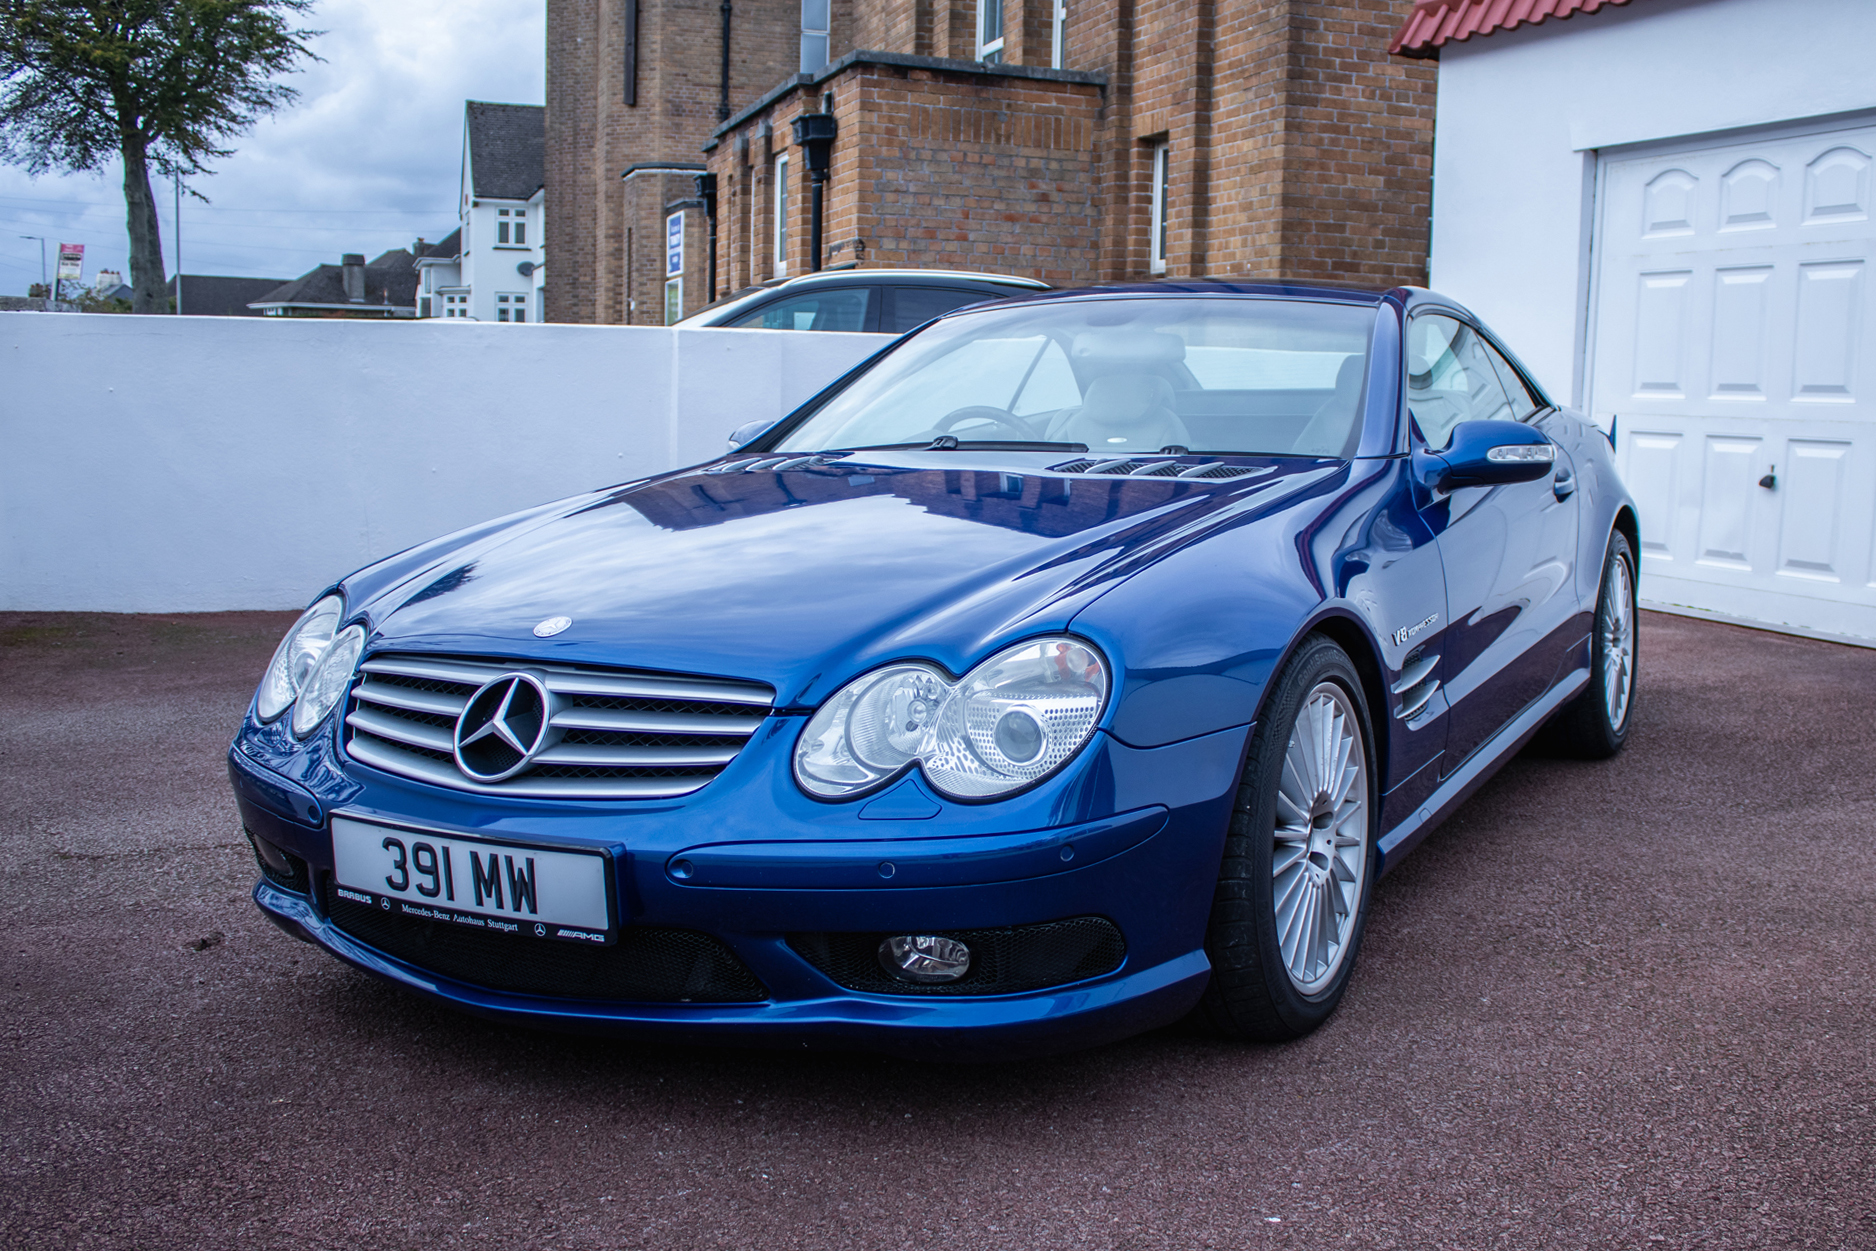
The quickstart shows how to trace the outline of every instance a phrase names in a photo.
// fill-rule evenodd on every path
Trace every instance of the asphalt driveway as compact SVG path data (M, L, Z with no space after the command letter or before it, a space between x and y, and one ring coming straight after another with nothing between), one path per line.
M1521 757L1379 887L1363 960L1339 1017L1300 1044L1246 1050L1171 1030L1083 1054L993 1068L938 1068L864 1056L669 1050L531 1033L470 1021L378 985L271 927L247 901L255 872L227 791L222 752L288 614L139 617L6 614L0 627L0 1247L596 1248L1674 1248L1876 1248L1876 858L1876 653L1652 614L1643 618L1641 703L1631 750L1601 765Z

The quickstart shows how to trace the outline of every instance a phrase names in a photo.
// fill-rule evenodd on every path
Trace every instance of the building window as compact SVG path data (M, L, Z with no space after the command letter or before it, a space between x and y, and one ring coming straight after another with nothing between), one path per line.
M512 244L525 246L527 209L499 209L497 213L497 244L502 245Z
M1051 68L1060 69L1065 67L1067 7L1066 0L1052 0L1051 13Z
M801 0L801 16L799 54L799 68L802 73L816 73L828 64L831 0Z
M1004 0L978 0L978 60L986 62L1000 62L1004 45Z
M788 157L784 154L776 157L774 162L773 191L773 272L776 277L787 275Z
M1150 222L1150 273L1163 273L1167 270L1170 160L1170 143L1160 143L1153 146L1151 174L1152 184Z
M510 242L510 233L509 210L503 209L498 211L497 234L497 243L506 245Z
M664 288L664 324L670 325L681 319L683 312L683 289L681 276L666 281Z
M524 294L499 294L497 298L497 322L525 323L528 319L527 312L528 296Z

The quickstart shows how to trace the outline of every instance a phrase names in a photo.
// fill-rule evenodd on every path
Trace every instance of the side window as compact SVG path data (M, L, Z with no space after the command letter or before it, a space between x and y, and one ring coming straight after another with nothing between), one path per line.
M1445 448L1454 427L1466 420L1513 419L1514 411L1491 357L1495 355L1471 328L1451 317L1425 313L1410 323L1407 340L1407 402L1414 426L1429 448Z
M892 309L888 319L890 324L881 328L884 333L904 333L942 314L957 308L998 297L975 291L925 287L894 287Z
M1480 346L1490 359L1510 400L1513 418L1520 421L1527 421L1543 407L1507 360L1488 343L1481 342Z
M877 289L870 287L850 287L835 290L807 293L775 301L730 323L731 327L744 328L858 332L867 329L867 316Z

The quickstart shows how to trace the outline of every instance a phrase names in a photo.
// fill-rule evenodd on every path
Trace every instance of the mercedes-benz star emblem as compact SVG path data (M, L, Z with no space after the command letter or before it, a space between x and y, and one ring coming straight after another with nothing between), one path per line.
M547 742L552 702L542 681L528 672L510 672L492 679L477 690L458 718L454 735L454 756L462 772L473 780L486 783L499 782L524 770Z
M543 638L552 637L561 633L570 628L573 623L571 618L566 616L555 616L546 619L537 624L532 631L535 636Z

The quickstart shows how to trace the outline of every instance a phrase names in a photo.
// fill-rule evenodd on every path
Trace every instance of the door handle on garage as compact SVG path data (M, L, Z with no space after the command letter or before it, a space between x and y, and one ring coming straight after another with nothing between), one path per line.
M1573 494L1576 488L1576 483L1573 473L1567 468L1559 468L1553 480L1553 493L1558 500L1563 500Z

